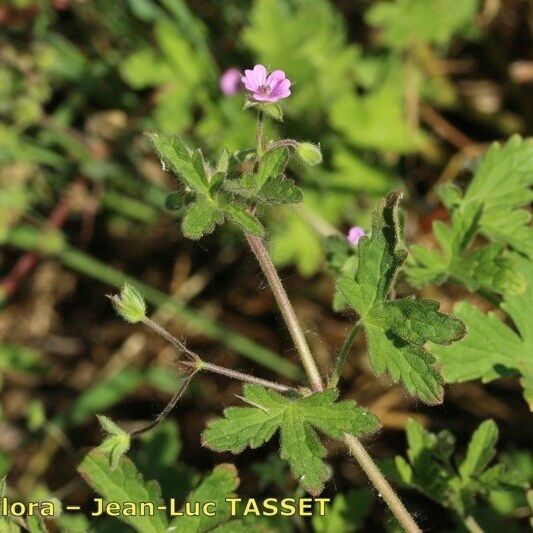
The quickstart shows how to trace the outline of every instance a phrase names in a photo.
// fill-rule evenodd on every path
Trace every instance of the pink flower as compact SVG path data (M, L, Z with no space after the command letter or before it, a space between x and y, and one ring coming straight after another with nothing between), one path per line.
M245 75L240 79L253 99L259 102L275 102L281 99L287 98L291 93L290 88L291 84L290 80L286 78L285 72L281 70L276 70L267 76L267 71L265 67L259 64L254 66L253 70L245 70Z
M238 69L234 68L229 68L222 74L219 81L219 85L222 92L226 95L234 95L240 92L242 87L241 78L242 74Z
M351 228L350 229L347 236L348 241L352 244L352 245L357 246L359 242L362 237L366 236L366 232L360 227L359 226L355 226Z

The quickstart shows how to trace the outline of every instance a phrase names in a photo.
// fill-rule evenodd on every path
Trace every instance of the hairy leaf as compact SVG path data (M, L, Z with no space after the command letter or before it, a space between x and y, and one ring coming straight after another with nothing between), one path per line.
M237 454L247 447L256 448L270 440L276 431L280 430L281 448L281 457L288 461L292 472L309 492L316 494L320 493L329 476L327 468L323 460L327 452L315 433L317 429L329 437L341 439L344 432L356 435L362 435L375 432L380 426L376 417L369 412L359 407L352 401L337 402L338 390L330 389L296 400L292 400L275 392L256 385L244 385L244 399L251 407L230 407L224 411L224 418L211 421L203 434L203 444L217 451L230 451Z
M441 344L449 344L461 338L465 332L463 324L455 318L438 312L438 303L428 300L418 300L413 297L389 302L388 295L406 255L402 240L402 225L399 212L400 193L391 193L374 214L371 237L362 238L358 246L359 251L358 266L355 276L345 275L338 278L337 287L344 298L359 315L366 334L371 365L377 373L387 372L395 382L400 381L410 392L429 404L442 402L442 379L433 365L435 357L423 347L429 341Z
M217 224L221 223L224 218L217 205L208 199L204 198L200 198L188 207L182 222L182 229L185 236L191 239L198 239L205 235L213 232Z
M108 453L97 448L88 453L77 469L90 486L108 502L117 502L122 505L128 502L136 502L136 506L141 502L152 503L154 507L154 515L149 514L134 516L126 516L121 514L119 518L141 533L163 533L167 531L168 524L166 516L163 511L158 510L158 506L163 504L161 498L159 486L155 481L145 482L132 461L126 457L120 457L117 467L113 472L109 467L110 458Z
M480 378L484 381L490 381L499 377L515 373L520 373L526 400L533 411L533 399L531 395L533 388L533 325L531 319L533 315L533 264L529 260L516 256L514 259L517 269L523 276L526 281L526 290L519 294L507 295L500 306L513 320L516 330L506 325L493 313L484 313L470 303L461 302L454 308L454 314L466 324L468 333L460 342L449 346L434 346L433 349L441 364L444 378L450 383L459 382Z
M185 144L177 137L153 132L148 135L152 142L155 148L165 165L168 165L170 170L195 192L209 195L209 188L204 169L200 168L200 164L198 152L195 153L194 160Z

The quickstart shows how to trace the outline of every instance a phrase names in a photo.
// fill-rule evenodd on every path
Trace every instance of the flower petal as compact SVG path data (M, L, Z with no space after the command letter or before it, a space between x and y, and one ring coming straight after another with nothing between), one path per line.
M272 94L262 94L259 92L257 92L252 95L253 99L259 102L275 102L280 98L270 95Z
M272 97L281 98L285 98L291 94L290 88L291 84L290 80L286 79L282 79L277 82L271 89L269 92Z
M286 78L286 73L282 70L275 70L267 77L266 81L266 85L272 87L274 86L276 82L280 81Z
M253 72L254 79L259 87L264 86L266 83L267 72L265 66L261 65L262 64L259 64L255 65L252 72Z
M253 92L258 90L259 89L259 85L257 85L253 71L249 69L245 70L245 76L242 77L241 80L243 84L247 90Z

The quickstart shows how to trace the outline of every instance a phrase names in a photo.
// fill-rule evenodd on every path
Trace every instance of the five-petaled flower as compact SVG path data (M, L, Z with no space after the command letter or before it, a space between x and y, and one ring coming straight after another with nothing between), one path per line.
M265 66L258 64L251 70L249 69L245 70L245 74L241 80L247 90L250 94L253 100L260 102L275 102L288 97L291 93L290 88L291 84L290 80L286 78L285 72L281 70L275 70L267 76L267 71Z
M350 228L349 233L348 231L347 239L352 245L357 246L359 242L362 237L366 236L366 232L362 228L358 226L353 226L355 227Z

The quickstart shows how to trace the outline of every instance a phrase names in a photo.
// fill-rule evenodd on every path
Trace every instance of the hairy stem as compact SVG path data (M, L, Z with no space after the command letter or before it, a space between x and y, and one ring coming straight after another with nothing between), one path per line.
M256 236L246 234L246 238L266 277L288 328L313 389L317 391L323 390L322 380L302 330L291 303L283 286L262 239Z
M292 392L299 392L296 388L261 378L238 371L233 370L210 363L202 360L203 361L191 362L183 362L181 363L187 366L194 367L199 371L203 370L228 377L237 380L248 383L255 384L283 393Z
M192 370L194 375L197 371L204 370L245 382L257 384L281 392L299 392L296 388L233 370L204 361L199 355L186 347L184 343L179 340L159 324L149 318L145 317L142 322L166 340L175 348L179 351L184 353L189 357L189 361L180 361L180 365Z
M328 384L329 387L334 388L336 387L338 383L346 360L352 346L358 334L361 327L360 321L357 321L353 327L349 334L346 338L338 356L336 361L334 370Z
M420 529L394 490L385 478L371 457L358 439L354 436L349 434L344 434L344 441L351 453L370 480L380 495L387 504L404 529L409 533L422 533Z
M274 141L269 143L265 151L265 153L267 153L278 148L283 147L297 149L299 145L298 141L297 141L293 139L282 139L284 140Z
M195 361L201 360L198 355L187 348L184 343L180 341L168 331L163 327L156 322L147 317L146 317L141 321L151 329L162 337L168 342L175 348L179 351L185 353L191 359Z
M147 432L162 423L178 402L185 392L196 371L193 371L190 375L181 377L181 381L179 387L165 407L152 422L138 430L131 432L131 437L138 436Z
M270 285L274 295L294 342L314 391L322 391L324 387L316 364L307 344L304 334L283 286L262 239L252 235L246 234L247 239ZM354 435L344 434L344 441L351 453L405 530L409 533L421 533L420 529L393 489L359 440Z

